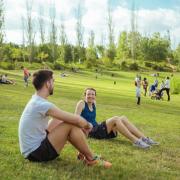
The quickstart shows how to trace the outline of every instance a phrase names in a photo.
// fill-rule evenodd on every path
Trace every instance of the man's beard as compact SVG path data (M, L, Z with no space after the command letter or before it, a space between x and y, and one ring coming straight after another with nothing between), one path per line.
M49 90L49 95L53 95L53 88Z

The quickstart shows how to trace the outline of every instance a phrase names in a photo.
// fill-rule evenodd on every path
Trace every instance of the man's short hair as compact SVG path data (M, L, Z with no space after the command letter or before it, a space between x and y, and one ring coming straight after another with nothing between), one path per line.
M45 83L49 80L53 78L53 72L50 70L40 70L35 72L34 72L33 76L33 80L32 83L37 91L38 90L39 90L43 87L44 83Z

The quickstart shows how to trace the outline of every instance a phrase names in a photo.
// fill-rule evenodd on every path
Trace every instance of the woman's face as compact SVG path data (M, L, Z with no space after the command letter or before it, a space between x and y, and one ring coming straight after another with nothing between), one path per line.
M94 103L96 97L95 92L96 91L91 90L87 90L86 93L85 97L85 101L88 103Z

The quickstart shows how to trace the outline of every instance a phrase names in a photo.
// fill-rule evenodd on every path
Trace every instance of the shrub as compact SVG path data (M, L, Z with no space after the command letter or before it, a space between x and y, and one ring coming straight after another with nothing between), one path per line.
M164 71L164 68L162 66L154 64L152 67L154 70L160 71Z
M88 60L86 60L85 63L85 67L88 68L92 68L94 65L92 61Z
M172 68L169 67L165 65L166 66L160 65L154 65L151 67L155 70L159 71L172 72Z
M6 62L1 62L0 64L0 68L4 69L5 70L14 70L15 68L15 64L14 63Z
M112 67L112 62L110 58L106 57L102 58L102 61L106 67Z
M122 61L121 64L121 69L123 70L127 70L127 65L126 61Z
M129 69L132 70L138 70L139 68L137 63L132 63L131 65L130 63Z
M65 66L59 62L55 62L54 65L54 69L57 70L64 70L65 68Z
M147 62L145 62L145 66L148 67L152 67L153 65L153 63Z
M179 94L180 92L180 83L176 83L174 86L174 88L172 94Z

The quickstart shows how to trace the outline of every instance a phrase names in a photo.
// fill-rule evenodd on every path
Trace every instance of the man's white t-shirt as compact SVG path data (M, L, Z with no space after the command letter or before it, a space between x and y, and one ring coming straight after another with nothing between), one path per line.
M170 80L168 79L166 79L165 84L165 88L171 89L170 88Z
M48 124L49 118L46 113L47 113L48 110L56 106L45 99L35 94L36 95L33 95L31 99L26 106L21 116L19 124L19 136L20 150L24 157L27 157L28 155L39 147L41 143L46 137L46 131Z

